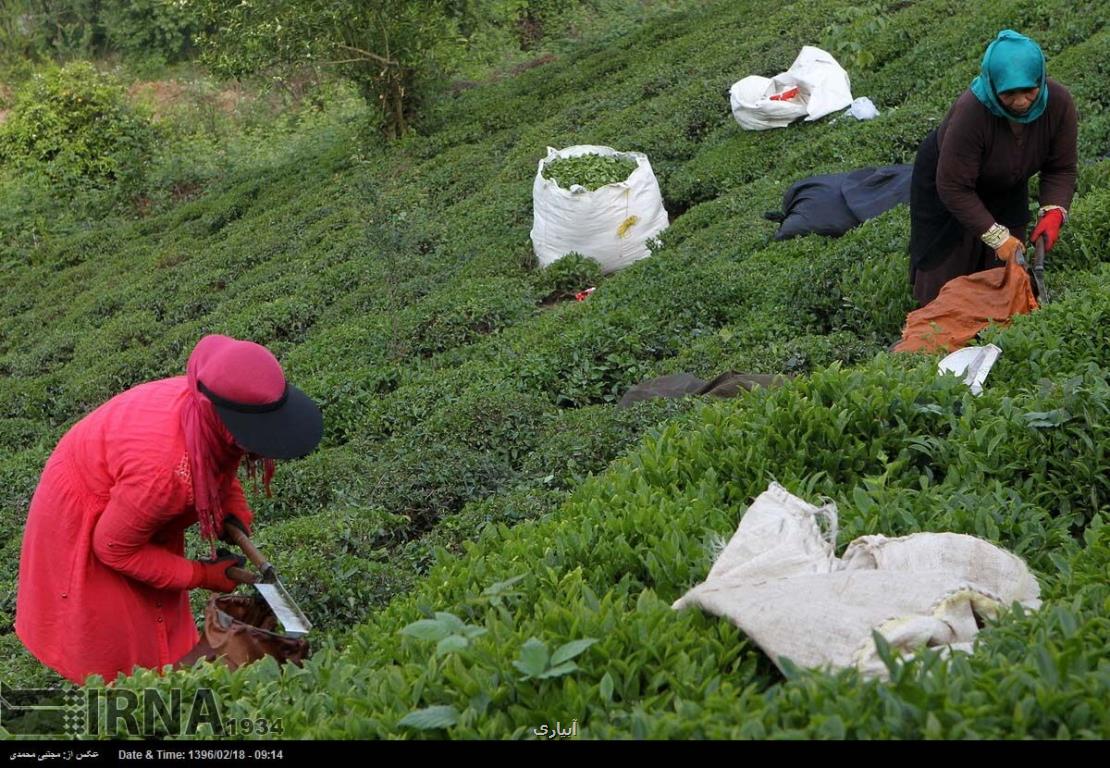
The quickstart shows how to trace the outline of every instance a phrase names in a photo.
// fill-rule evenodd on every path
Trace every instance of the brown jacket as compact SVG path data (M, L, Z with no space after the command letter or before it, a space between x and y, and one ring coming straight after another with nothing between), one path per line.
M939 158L936 179L937 192L944 205L965 228L977 236L985 232L997 221L982 200L1026 183L1031 176L1040 172L1040 204L1070 207L1076 184L1077 170L1077 112L1070 93L1058 83L1048 78L1049 96L1045 114L1029 124L1020 124L992 115L969 90L958 99L938 129Z

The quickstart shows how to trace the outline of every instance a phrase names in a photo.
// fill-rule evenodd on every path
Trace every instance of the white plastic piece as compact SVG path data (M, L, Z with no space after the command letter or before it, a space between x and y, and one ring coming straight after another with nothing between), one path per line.
M872 101L867 97L859 97L854 100L847 111L850 115L858 120L868 120L873 119L879 115L879 111Z
M1001 354L1001 349L992 344L979 347L966 347L950 354L939 362L938 372L942 374L948 372L964 377L964 383L968 385L971 391L975 396L981 394L983 385L990 370Z

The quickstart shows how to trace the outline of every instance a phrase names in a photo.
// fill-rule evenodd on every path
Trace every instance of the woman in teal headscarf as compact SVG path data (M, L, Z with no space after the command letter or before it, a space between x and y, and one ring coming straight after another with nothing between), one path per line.
M935 298L944 284L955 277L1000 266L1023 250L1023 239L1029 219L1028 180L1040 172L1038 221L1030 240L1044 236L1047 251L1055 244L1075 191L1077 158L1077 114L1071 95L1062 85L1047 77L1043 52L1034 41L1012 30L1002 30L983 55L980 72L966 92L959 97L939 126L926 137L917 153L911 186L910 278L915 298L922 306Z

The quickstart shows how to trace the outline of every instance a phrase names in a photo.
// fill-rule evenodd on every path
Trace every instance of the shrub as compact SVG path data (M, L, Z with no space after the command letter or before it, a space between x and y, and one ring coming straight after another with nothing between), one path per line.
M556 300L568 298L587 288L599 285L602 278L601 266L597 261L576 252L570 252L536 274L536 283L548 300Z
M109 76L98 73L90 63L76 62L35 76L18 92L11 115L0 127L0 161L21 171L44 175L61 195L86 185L100 188L114 187L127 192L136 189L142 179L153 136L149 122L126 103L122 86Z
M98 20L104 31L108 48L121 53L133 61L147 61L156 64L177 61L190 51L191 37L199 30L198 19L194 4L164 0L111 0L104 4Z

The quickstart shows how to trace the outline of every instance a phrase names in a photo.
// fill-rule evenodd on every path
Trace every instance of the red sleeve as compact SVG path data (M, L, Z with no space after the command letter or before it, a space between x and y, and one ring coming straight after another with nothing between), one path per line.
M940 148L936 179L937 192L944 205L965 228L977 235L984 233L995 223L995 219L976 192L976 186L986 145L986 131L990 129L988 122L983 119L983 108L973 98L960 100L952 111Z
M240 521L244 523L249 533L252 529L253 519L253 512L250 508L237 475L233 475L229 483L224 486L224 491L221 497L221 506L225 514L234 514Z
M131 471L113 485L108 504L98 520L93 533L93 552L107 566L141 582L163 589L187 589L196 585L197 565L151 540L168 527L172 527L183 511L187 501L181 492L181 485L173 480L170 472L149 472Z
M1059 110L1059 124L1052 137L1050 152L1040 170L1039 201L1042 206L1058 205L1069 211L1076 188L1077 176L1077 142L1078 120L1076 107L1070 93L1063 87L1054 87L1050 91L1052 101L1049 102Z

